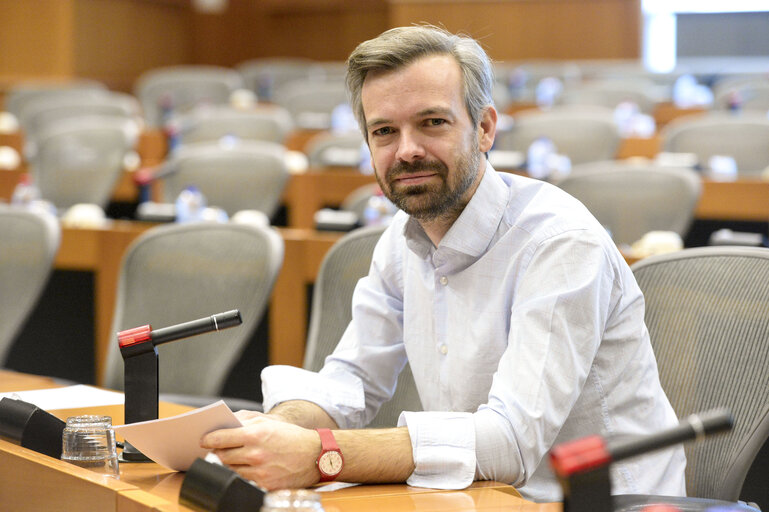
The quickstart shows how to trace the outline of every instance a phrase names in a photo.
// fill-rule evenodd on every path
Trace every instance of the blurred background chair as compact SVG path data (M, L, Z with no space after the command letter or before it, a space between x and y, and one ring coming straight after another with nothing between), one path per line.
M336 81L307 81L303 80L290 82L285 84L274 92L272 99L274 103L281 106L289 111L296 127L308 129L329 129L332 125L332 113L338 106L347 104L347 95L344 82Z
M364 213L371 197L382 193L378 183L370 183L357 188L349 193L342 202L339 209L356 213L362 223L364 219Z
M565 105L586 105L601 106L613 109L623 102L633 102L641 112L648 114L652 113L659 100L652 92L656 85L649 80L639 78L635 80L602 80L588 81L565 88L558 98L557 103Z
M291 57L273 57L246 60L237 65L237 69L243 77L245 86L256 94L259 101L266 102L271 102L276 91L282 88L284 84L295 81L314 81L323 79L323 69L316 64L314 60Z
M139 128L132 120L119 117L93 116L69 118L50 123L36 137L36 151L30 162L30 173L39 188L43 198L51 202L59 209L65 209L77 203L93 203L104 209L108 204L114 188L124 169L125 156L136 147Z
M660 134L664 151L675 153L695 153L700 166L708 167L710 158L717 155L732 157L736 164L739 175L758 175L769 165L769 119L766 115L744 112L737 114L715 112L710 114L684 117L675 120L664 127Z
M175 118L178 130L179 144L186 144L211 141L218 141L224 137L233 137L239 139L260 140L283 144L292 127L292 120L290 114L283 108L276 106L263 107L245 110L227 106L207 106L194 109Z
M332 353L342 336L352 317L351 308L353 291L359 279L367 275L375 246L385 228L381 226L361 228L349 233L339 240L329 251L324 259L314 287L310 325L303 367L312 371L320 371L327 356ZM392 399L384 404L369 426L375 428L396 426L401 411L421 411L422 407L410 368L407 364L399 377L396 390Z
M65 119L77 118L89 116L97 116L123 118L134 122L140 131L143 127L143 115L138 100L129 94L98 90L84 93L43 95L26 103L21 113L20 123L24 133L25 145L25 155L28 159L33 158L35 153L39 134L52 124Z
M310 168L338 167L358 167L362 162L364 150L362 148L365 143L363 136L358 130L343 133L325 132L312 137L307 143L303 152L307 155ZM365 152L365 158L370 160L370 155L366 147Z
M16 337L37 303L53 269L53 262L60 243L60 228L58 220L52 215L42 212L28 211L0 204L0 274L0 341L0 367L4 366L9 352Z
M687 460L686 476L688 496L734 501L741 497L765 507L769 504L769 489L765 477L769 465L767 441L769 433L769 372L766 365L769 358L769 302L769 249L737 247L704 247L642 259L631 267L647 303L645 319L658 363L661 382L677 415L682 419L693 413L719 407L730 408L735 420L732 431L702 442L685 444ZM763 445L763 456L757 456Z
M134 86L134 93L142 105L147 126L151 128L163 127L168 118L200 105L224 105L229 103L233 92L244 87L243 79L238 71L226 67L195 65L173 66L153 69L142 74L137 80Z
M37 80L33 81L22 81L15 83L9 88L4 101L4 109L20 119L23 110L28 103L43 98L70 95L74 97L96 95L107 91L107 86L99 81L79 78L70 80L56 81Z
M160 168L157 174L162 181L163 202L173 203L180 193L189 186L194 185L203 193L209 205L224 209L230 216L241 210L259 210L272 219L279 207L282 193L289 179L289 173L285 160L285 148L281 145L265 141L242 140L231 143L221 142L201 143L181 146Z
M714 107L724 110L729 109L746 110L766 114L769 110L769 79L762 77L741 77L725 78L721 81L717 81L713 86L714 102Z
M220 396L230 371L253 336L261 320L283 260L283 243L281 237L270 227L229 223L200 222L159 226L148 230L129 247L122 261L112 333L147 324L157 329L235 309L240 311L243 322L240 326L158 346L159 360L159 390L165 400L197 406L213 402ZM115 342L109 349L104 386L114 389L123 390L123 359ZM254 386L258 387L258 369L254 376ZM253 397L261 396L257 388Z
M546 110L526 110L515 115L513 126L509 131L499 134L493 149L526 153L529 147L535 140L544 137L553 142L558 153L568 156L573 164L612 159L616 156L621 140L619 129L615 123L611 109L600 107L564 106Z
M609 230L616 244L631 244L650 231L674 231L683 238L691 225L702 189L701 178L693 169L661 167L650 163L639 163L619 161L604 161L584 164L574 167L570 174L554 183L582 202L603 226Z

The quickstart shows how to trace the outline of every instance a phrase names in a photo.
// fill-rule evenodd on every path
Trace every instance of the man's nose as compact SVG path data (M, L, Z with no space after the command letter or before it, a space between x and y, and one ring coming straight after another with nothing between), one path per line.
M425 150L418 133L416 133L412 130L402 130L400 136L398 143L398 148L396 154L398 160L406 162L410 162L421 159L425 157Z

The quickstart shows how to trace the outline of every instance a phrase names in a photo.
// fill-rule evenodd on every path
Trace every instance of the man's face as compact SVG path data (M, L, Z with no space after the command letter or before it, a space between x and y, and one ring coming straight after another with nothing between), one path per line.
M394 71L369 73L364 82L361 97L372 160L377 180L385 195L398 207L418 219L428 221L443 217L456 217L468 202L479 182L483 163L482 153L489 150L493 141L493 128L488 132L482 119L481 126L473 126L464 101L461 70L454 58L448 55L435 55L421 58L404 67ZM488 123L489 112L483 116Z

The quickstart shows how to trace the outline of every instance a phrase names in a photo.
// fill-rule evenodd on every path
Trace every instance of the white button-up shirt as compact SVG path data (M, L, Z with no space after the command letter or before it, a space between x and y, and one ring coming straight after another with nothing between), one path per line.
M415 486L462 489L478 478L515 484L526 498L541 501L560 501L561 491L549 467L547 453L554 444L592 434L613 435L648 434L677 424L676 417L659 383L657 367L644 322L644 300L630 269L603 228L577 200L547 183L508 174L498 174L489 165L469 204L436 248L415 221L400 211L377 245L369 275L358 283L353 298L353 319L338 346L318 374L291 367L267 367L262 374L265 409L290 399L308 400L324 408L342 428L364 427L393 393L398 375L408 359L425 412L403 412L398 423L409 428L416 468L407 483ZM614 493L684 494L684 454L679 447L613 464L611 473Z

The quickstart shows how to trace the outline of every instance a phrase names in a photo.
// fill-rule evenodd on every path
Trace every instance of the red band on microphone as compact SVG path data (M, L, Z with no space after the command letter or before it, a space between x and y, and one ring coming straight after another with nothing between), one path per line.
M561 477L567 477L573 474L587 471L608 464L612 458L608 450L604 440L601 436L595 435L582 438L553 447L550 453L550 457L552 466L557 475Z
M147 341L151 339L151 327L150 324L138 327L122 331L117 334L120 348L122 348Z

